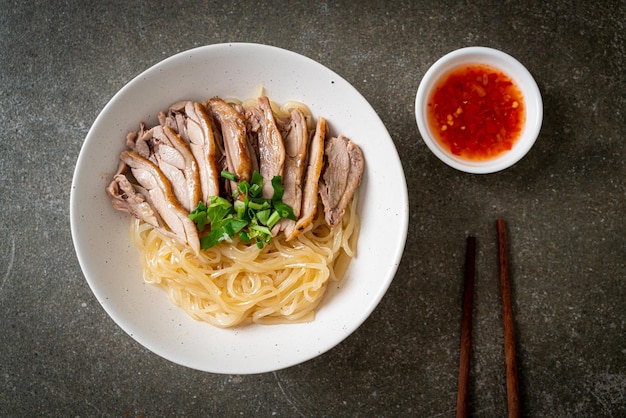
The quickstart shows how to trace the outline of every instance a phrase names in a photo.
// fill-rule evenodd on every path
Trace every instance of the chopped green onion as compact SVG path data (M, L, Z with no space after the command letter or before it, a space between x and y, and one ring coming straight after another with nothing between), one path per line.
M254 171L251 178L250 182L251 184L250 191L250 195L253 197L258 197L261 195L263 184L263 178L261 174L257 171Z
M256 184L252 184L249 189L249 194L254 197L256 197L260 195L262 190L262 187Z
M234 200L233 206L236 212L238 220L239 219L243 219L245 215L246 209L247 206L245 201L238 200Z
M248 192L250 187L250 185L246 180L242 180L238 185L237 187L237 191L240 193L245 195L249 193Z
M249 229L258 233L269 236L271 235L271 232L269 228L265 226L259 225L254 225L254 224L249 226Z
M247 232L243 231L242 230L239 234L240 239L245 243L247 244L251 242L251 240Z
M266 224L270 229L281 219L281 217L278 211L275 210L271 215L268 220Z
M224 178L231 181L238 181L236 174L230 172L225 170L222 170L220 174L222 178Z
M285 218L290 219L295 221L296 219L292 208L288 205L281 201L274 201L274 207L279 213L281 218Z
M271 210L269 209L266 209L256 212L256 216L259 221L262 225L268 225L268 221L270 217Z
M284 189L282 183L282 177L280 176L274 176L271 181L274 190L274 194L272 200L275 201L279 201L281 200L284 193Z
M248 203L249 208L250 208L257 211L260 211L268 208L268 204L267 206L266 202L259 202L255 200L253 200Z
M281 176L275 176L272 180L274 195L272 199L262 198L263 177L255 170L250 181L242 180L233 193L233 202L219 196L211 196L206 204L201 201L193 211L189 214L189 218L196 224L200 233L209 225L211 230L200 239L201 249L207 249L224 241L229 241L236 237L247 243L254 241L259 248L270 242L271 236L271 229L283 218L295 220L292 208L282 201L284 190ZM226 179L233 181L238 181L237 176L227 171L222 171L221 176Z

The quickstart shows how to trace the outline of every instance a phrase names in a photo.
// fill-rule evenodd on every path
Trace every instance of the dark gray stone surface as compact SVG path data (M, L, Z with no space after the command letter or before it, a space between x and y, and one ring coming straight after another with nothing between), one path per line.
M626 167L624 156L626 149L626 3L619 1L496 2L492 1L231 2L37 1L24 2L0 0L0 237L0 416L453 416L456 399L465 236L477 235L478 251L470 409L473 416L506 416L506 390L494 220L500 216L508 221L521 399L524 415L533 417L626 416ZM166 57L195 46L234 41L265 43L294 51L321 62L347 79L369 100L386 125L400 153L409 186L410 208L409 238L400 268L386 296L370 318L344 342L320 357L288 369L260 375L214 375L177 366L149 352L122 331L104 312L86 283L74 253L69 224L69 198L74 165L89 127L109 99L135 75ZM526 158L502 173L478 176L457 172L435 159L421 140L413 116L414 95L423 74L436 59L455 48L474 45L491 46L508 52L527 66L540 86L545 105L544 124L537 143Z

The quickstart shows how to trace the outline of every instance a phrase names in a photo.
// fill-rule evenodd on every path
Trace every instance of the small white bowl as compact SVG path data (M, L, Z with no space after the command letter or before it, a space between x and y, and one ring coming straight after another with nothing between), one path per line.
M536 141L542 124L543 114L543 104L539 89L534 79L528 70L518 61L510 55L495 49L484 47L466 47L451 52L439 59L425 74L419 86L416 97L415 108L417 124L421 135L425 143L436 156L445 163L452 167L465 172L480 174L492 173L508 168L524 157ZM523 96L526 111L525 122L519 137L512 149L493 159L478 161L469 160L453 154L439 143L431 129L428 122L428 101L435 87L443 76L447 75L450 71L465 64L484 64L504 72L516 84Z

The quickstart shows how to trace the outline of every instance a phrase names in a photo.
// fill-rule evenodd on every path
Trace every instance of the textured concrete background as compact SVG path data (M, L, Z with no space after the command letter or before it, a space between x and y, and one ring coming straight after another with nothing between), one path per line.
M41 1L24 2L0 0L0 219L0 416L452 416L455 410L459 347L464 247L467 234L478 236L478 254L470 408L473 416L497 417L506 415L506 391L494 220L502 216L508 223L522 406L526 417L626 416L626 190L625 139L626 123L626 3L619 1L500 2L496 1L227 2ZM263 43L292 50L321 62L347 79L368 99L386 125L400 153L409 186L410 208L409 238L400 268L384 300L360 329L335 348L320 357L286 370L257 375L214 375L184 368L157 357L130 338L107 316L90 291L74 254L69 225L69 199L74 165L89 127L109 99L135 75L170 55L201 45L234 41ZM456 48L475 45L495 47L510 53L526 65L540 85L545 105L544 125L536 145L525 159L506 171L481 177L448 168L431 154L418 135L413 113L414 94L424 73L437 58Z

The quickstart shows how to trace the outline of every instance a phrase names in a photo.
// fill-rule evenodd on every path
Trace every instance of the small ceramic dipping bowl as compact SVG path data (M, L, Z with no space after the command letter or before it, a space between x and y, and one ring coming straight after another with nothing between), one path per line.
M423 77L417 92L415 106L416 120L421 136L431 151L442 161L452 167L465 172L479 174L493 173L508 168L524 157L535 143L542 124L543 114L543 105L539 88L529 71L518 61L510 55L495 49L484 47L466 47L449 53L436 61ZM518 110L516 127L508 140L504 141L506 122L482 116L487 113L474 106L472 115L472 105L479 100L479 95L492 100L504 119L512 112ZM496 146L503 143L504 148L488 155L472 155L470 151L486 147L487 142ZM451 75L455 74L459 77L463 70L470 81L474 78L475 83L469 86L458 84L450 88ZM510 94L505 91L502 83L498 84L494 81L502 79L512 82L518 94L517 98L510 99ZM437 118L433 114L435 106L442 110L436 100L437 96L440 101L454 104ZM479 69L488 69L492 74L475 77L477 73L468 75L467 71ZM468 153L458 147L457 138L459 142L467 141ZM435 96L438 90L448 88L448 93ZM447 130L448 140L442 137ZM448 87L441 86L448 80Z

